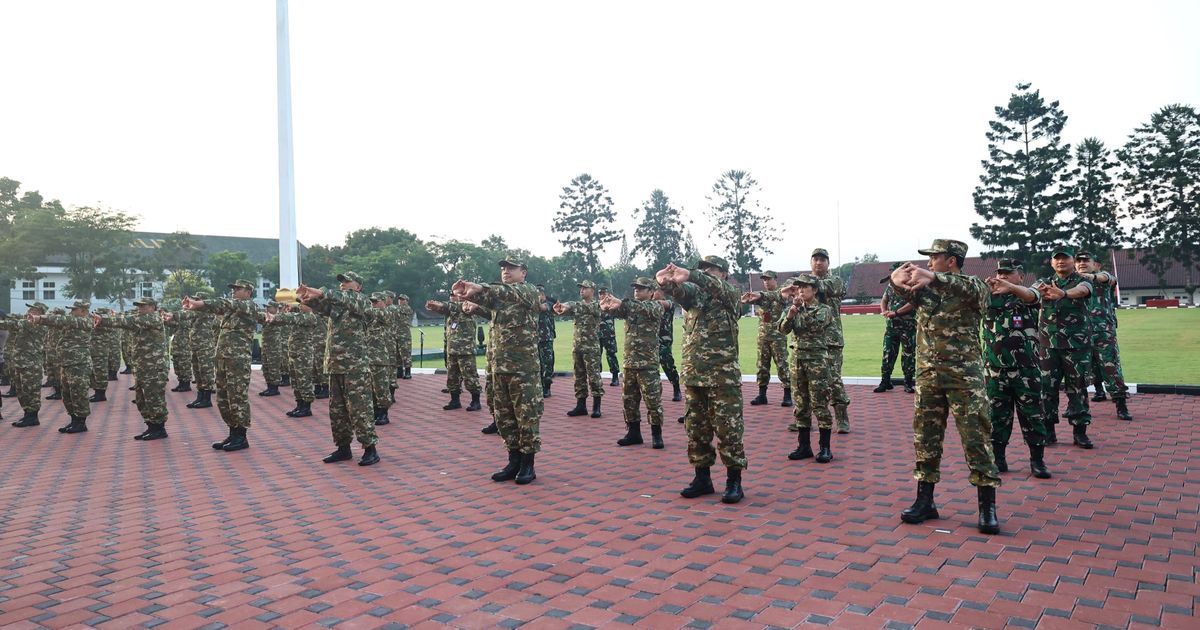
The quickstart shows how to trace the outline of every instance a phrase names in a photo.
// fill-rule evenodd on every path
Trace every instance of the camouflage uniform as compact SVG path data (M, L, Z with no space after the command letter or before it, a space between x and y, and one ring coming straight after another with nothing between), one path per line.
M598 303L594 299L588 302L580 301L562 303L567 309L565 314L574 318L573 361L575 399L580 400L586 399L590 391L592 397L600 398L604 394L601 384L600 346L598 339L598 330L600 314ZM586 286L592 286L589 280Z
M108 349L106 345L111 337L111 331L102 331L98 329L93 329L89 349L91 364L90 387L98 392L103 392L107 389L108 377ZM93 312L102 317L111 317L112 310L105 308L98 308Z
M483 285L481 293L469 300L488 309L491 313L490 356L488 374L492 389L488 396L489 406L493 412L498 430L510 454L515 452L527 456L540 452L540 420L544 411L537 353L537 319L539 311L538 290L527 281L509 284L495 283ZM505 260L511 264L520 262Z
M640 410L641 400L645 400L649 424L653 427L662 427L663 416L661 378L658 368L657 339L662 316L663 306L655 300L624 299L617 310L609 312L613 318L625 318L625 379L622 385L622 398L625 423L633 425L641 424ZM647 289L651 288L649 279L638 279Z
M134 366L134 358L132 333L123 330L119 332L120 337L119 341L120 353L126 367L126 370L132 373Z
M453 396L460 394L463 388L474 395L479 395L480 389L475 351L476 335L476 321L474 316L463 312L461 302L446 302L443 307L436 311L446 316L445 325L447 388Z
M890 382L897 357L903 351L901 358L902 370L906 384L913 383L915 376L915 351L916 325L915 310L902 314L898 314L887 320L883 342L883 356L881 366L881 376L884 382ZM884 289L882 303L884 309L895 311L907 304L899 300L889 283Z
M154 425L163 425L167 422L166 388L168 381L167 342L164 325L158 313L153 312L144 314L130 313L100 320L99 330L118 329L125 331L133 344L135 379L135 403L146 423Z
M248 397L248 391L251 373L252 344L258 321L258 307L251 299L218 298L204 300L203 306L199 310L216 316L218 331L215 352L216 367L215 388L220 416L231 429L245 429L251 426L251 412ZM204 346L194 345L198 355L204 350ZM197 319L195 324L200 324L204 319ZM196 325L193 330L201 329L201 325Z
M1106 272L1101 271L1096 275L1103 274L1109 278L1108 282L1093 282L1093 294L1088 298L1087 306L1092 332L1092 345L1091 362L1093 370L1093 381L1097 394L1103 393L1106 388L1114 401L1125 401L1127 397L1127 389L1121 366L1119 348L1116 335L1116 307L1117 301L1115 276Z
M757 341L756 379L761 393L768 387L771 375L771 365L774 360L781 386L786 390L791 388L791 380L788 375L788 357L787 334L780 332L779 323L783 313L787 310L789 301L783 297L779 290L769 291L759 291L760 298L756 304L760 320ZM770 274L774 277L774 272L765 272Z
M290 375L294 396L297 403L311 403L314 399L313 379L314 375L313 367L315 348L320 341L318 332L321 321L317 315L310 313L294 312L276 314L274 321L287 329L290 365L295 366Z
M185 318L180 318L180 309L171 309L172 320L167 327L167 332L170 336L170 352L171 362L177 379L181 384L185 382L190 383L193 379L193 358L192 354L190 322Z
M94 325L89 316L61 315L47 315L39 318L38 323L49 328L57 339L53 349L54 355L52 361L59 371L58 383L65 409L73 421L78 420L82 422L90 415L90 405L87 392L91 376L91 360L90 353L91 335ZM89 308L88 303L76 301L74 308Z
M93 339L99 338L101 353L108 375L108 380L112 381L116 380L116 375L121 367L121 331L117 329L110 329L101 331L93 331ZM104 309L104 316L113 316L117 315L110 309Z
M674 327L675 303L669 296L663 296L668 305L663 312L659 330L659 363L669 382L676 388L680 385L680 378L672 352Z
M829 328L830 369L833 377L832 381L831 398L839 432L849 432L849 424L847 408L850 402L842 380L844 341L840 310L841 302L846 294L845 283L838 275L828 275L820 278L819 293L820 301L830 307L835 325Z
M1044 398L1044 413L1050 423L1058 423L1059 385L1067 391L1068 402L1065 414L1071 425L1086 427L1091 421L1086 388L1091 352L1091 328L1087 312L1087 298L1064 298L1057 300L1043 300L1040 321L1040 343L1043 354L1043 375L1048 378L1049 387ZM1065 291L1084 285L1092 292L1092 285L1073 270L1065 279L1056 275L1039 280L1039 284L1050 284Z
M10 332L5 350L9 357L6 368L18 402L27 415L36 415L42 406L40 392L43 375L46 330L23 318L10 315L6 318L0 319L0 328Z
M368 341L366 347L369 365L369 376L372 402L376 420L381 420L381 414L390 408L394 402L391 385L395 380L395 345L392 331L395 325L394 314L388 311L386 306L377 307L373 305L366 313ZM383 294L377 293L371 296L372 301L384 302Z
M284 333L282 327L265 321L261 316L265 314L260 312L259 322L262 324L260 354L262 371L265 383L271 388L277 388L281 383L286 364L286 355L284 343ZM277 306L276 302L271 301L268 306Z
M986 377L987 394L991 407L992 441L1002 447L1010 442L1014 405L1026 445L1038 447L1045 446L1047 437L1042 412L1042 381L1038 357L1039 345L1036 319L1039 303L1026 304L1014 294L991 295L983 325L983 355L987 370Z
M615 384L620 368L618 357L617 345L614 318L602 312L599 319L597 329L597 334L600 347L602 352L607 358L609 370L613 376Z
M189 338L192 350L192 373L199 390L210 392L216 391L216 363L218 334L217 329L217 319L212 313L198 310L190 310L180 313L180 319L189 326Z
M61 330L56 328L47 328L45 335L45 353L43 357L43 368L47 381L47 385L54 387L55 391L52 400L61 398L60 368L58 347L61 337ZM66 314L62 308L54 308L48 314L61 316Z
M397 304L397 326L396 330L397 348L397 366L405 371L405 376L410 373L412 362L412 341L411 324L414 313L412 307L406 304Z
M792 346L794 352L791 362L792 375L790 380L796 402L793 409L796 425L802 431L811 431L812 415L816 415L819 429L832 429L833 421L829 398L833 376L830 367L831 358L828 341L834 321L830 307L817 301L798 307L795 317L787 317L788 310L783 311L776 324L777 331L785 336L790 333L794 335Z
M374 427L372 408L373 398L370 387L370 372L367 333L367 318L371 305L367 298L357 291L329 289L323 289L321 296L309 303L313 310L328 316L330 324L329 333L326 339L326 371L329 375L331 429L334 441L339 448L348 447L355 436L363 447L374 446L378 440Z
M555 360L554 349L554 340L556 336L556 328L552 310L552 302L542 302L538 316L538 352L542 387L546 391L551 386L554 375Z

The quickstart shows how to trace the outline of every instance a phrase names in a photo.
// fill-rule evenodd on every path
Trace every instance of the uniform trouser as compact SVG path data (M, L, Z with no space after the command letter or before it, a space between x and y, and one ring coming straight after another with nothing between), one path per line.
M446 361L447 371L447 388L452 393L460 393L464 387L468 392L478 395L480 388L475 354L449 354Z
M495 408L493 403L494 399L494 378L492 374L492 366L489 360L484 378L485 401L488 411L494 422L496 417Z
M607 361L610 373L617 374L620 370L620 366L617 354L617 345L615 336L611 338L604 338L600 340L600 344L603 354L607 357Z
M1099 394L1105 387L1114 400L1124 400L1127 396L1127 387L1124 379L1120 359L1119 348L1115 335L1105 334L1099 335L1093 335L1093 350L1091 356L1091 362L1093 373L1093 382Z
M105 343L105 355L107 363L107 370L114 373L119 371L121 366L121 353L119 341L114 339Z
M494 398L493 409L497 428L509 451L518 451L523 454L532 454L540 451L540 421L543 411L543 399L538 374L496 374L491 379Z
M1086 387L1086 379L1090 369L1091 346L1081 348L1069 349L1046 348L1046 366L1049 372L1050 387L1043 399L1045 416L1057 424L1059 399L1059 386L1067 392L1068 403L1064 414L1071 425L1089 425L1091 420Z
M162 374L159 378L144 378L140 374L136 379L135 398L137 402L139 411L143 419L149 424L166 424L168 413L166 403L166 390L167 382L166 375Z
M102 348L98 347L93 347L91 357L90 385L93 389L100 390L105 390L107 386L108 362Z
M373 364L370 368L370 380L372 400L375 408L387 409L391 407L394 401L391 385L395 380L396 366L389 364Z
M300 369L290 370L295 373L290 375L291 382L294 396L297 403L307 402L311 403L314 399L312 360L311 352L293 352L291 356L291 365L300 366L311 366L306 369Z
M210 391L216 391L216 362L215 351L212 347L201 344L194 344L192 361L193 375L199 389Z
M573 352L574 386L574 391L576 399L583 399L587 397L590 391L591 395L597 397L603 396L603 390L601 384L600 350L598 346L585 349L576 348Z
M668 381L675 385L680 384L679 375L672 352L672 342L660 342L659 349L659 361L663 372L667 377Z
M278 386L282 380L282 351L280 345L276 342L262 344L261 352L262 370L265 382L269 386Z
M61 383L59 379L59 368L62 367L50 360L48 352L47 357L43 362L43 370L49 384L55 387L61 387Z
M553 340L539 341L538 348L541 382L543 387L549 387L552 382L554 374L554 364L555 358L553 344Z
M982 385L960 389L949 389L938 386L932 379L918 379L916 387L915 413L913 422L915 459L914 476L917 480L937 484L940 480L940 467L948 414L953 413L970 473L970 483L976 486L999 487L1001 482L994 458L991 441L992 429Z
M791 388L791 381L788 374L789 368L787 342L786 335L776 335L768 338L760 335L757 342L757 354L756 371L757 383L759 387L765 387L769 385L771 373L771 363L774 361L780 383L783 388Z
M248 394L251 370L251 361L249 356L242 358L217 358L216 363L215 390L218 409L221 417L230 428L248 428L251 424L251 415Z
M706 387L686 385L686 398L685 427L688 437L688 453L689 461L693 467L712 467L718 454L726 468L745 469L748 465L743 443L742 395L740 385L731 385ZM719 446L715 450L712 442L715 434Z
M891 379L897 357L903 351L901 358L902 372L907 383L915 378L915 343L916 335L915 322L911 321L897 323L896 319L888 319L883 340L883 356L881 366L881 376L885 379Z
M91 368L90 359L85 363L75 363L59 367L59 376L58 381L65 409L71 417L86 418L90 413L90 404L87 391L91 381Z
M657 366L646 368L634 368L626 367L624 380L622 384L622 398L625 423L630 424L641 424L640 412L641 401L645 400L648 419L650 426L662 426L663 416L661 379Z
M323 350L316 350L313 355L312 378L315 386L324 385L329 386L329 375L324 369L324 354Z
M411 356L412 354L412 338L410 334L399 337L398 346L399 346L397 360L398 366L406 369L411 368L412 362Z
M991 438L993 442L1009 443L1013 425L1013 412L1015 408L1025 443L1031 446L1045 446L1047 439L1046 429L1043 420L1041 378L1038 368L997 369L988 367L986 377L987 394L990 404Z
M824 352L802 352L798 350L794 356L791 381L795 403L793 410L797 428L811 430L813 414L817 417L819 429L831 429L833 425L833 418L830 408L831 376L829 368L830 356Z
M329 409L332 433L335 444L339 447L348 446L355 436L363 447L375 445L378 441L374 426L373 402L369 381L369 370L365 367L342 373L330 373L330 405Z
M842 378L843 358L844 346L830 346L829 349L830 360L829 367L831 379L831 385L830 396L832 405L848 405L850 400L845 390Z
M32 365L19 366L8 364L9 376L19 404L25 412L38 412L41 407L41 398L40 394L43 374L41 366L36 364Z
M192 366L193 368L192 353L190 340L181 340L185 335L180 334L173 337L171 343L171 358L174 371L178 380L183 381L192 381L193 377Z

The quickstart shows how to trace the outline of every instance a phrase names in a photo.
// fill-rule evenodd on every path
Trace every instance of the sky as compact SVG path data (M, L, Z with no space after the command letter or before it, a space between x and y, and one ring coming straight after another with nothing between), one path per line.
M781 237L763 267L785 270L805 269L813 247L829 248L835 264L872 252L885 260L911 258L934 238L958 238L981 250L968 234L989 121L1021 81L1031 83L1069 115L1063 138L1071 144L1093 135L1114 149L1164 104L1200 105L1200 2L644 2L416 2L291 0L290 23L298 237L303 244L339 244L349 231L372 226L404 228L424 238L479 241L492 233L536 254L552 257L562 250L550 228L563 186L587 172L609 188L624 232L636 229L633 212L659 187L684 214L702 253L720 253L706 199L719 175L733 168L751 172ZM138 1L0 0L0 51L6 88L0 100L0 173L67 205L99 205L136 214L142 230L275 237L279 230L275 12L274 0ZM618 243L601 256L606 264L617 261Z

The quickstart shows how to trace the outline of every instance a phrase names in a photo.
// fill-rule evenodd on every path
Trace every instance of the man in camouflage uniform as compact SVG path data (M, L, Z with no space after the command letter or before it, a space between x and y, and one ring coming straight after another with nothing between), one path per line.
M285 414L290 417L312 417L311 404L314 399L314 379L313 358L319 346L323 355L323 339L324 325L320 318L312 312L312 308L302 303L291 306L290 310L274 315L273 322L287 328L289 357L293 375L292 387L297 407Z
M601 311L597 332L599 342L602 352L607 358L609 369L612 376L610 386L620 386L619 375L620 366L617 351L617 345L614 318ZM599 301L609 294L608 287L601 286L597 288Z
M1076 257L1076 269L1084 279L1092 283L1094 291L1088 300L1088 313L1092 330L1092 346L1091 361L1093 369L1093 382L1097 393L1091 400L1098 402L1105 400L1105 385L1111 394L1119 420L1132 421L1127 405L1127 390L1122 371L1116 333L1117 324L1115 310L1117 301L1116 288L1116 278L1110 273L1103 271L1100 264L1090 253L1079 252Z
M1071 246L1058 246L1052 253L1051 265L1056 274L1039 280L1034 286L1041 294L1040 338L1045 361L1044 371L1048 373L1050 388L1044 397L1046 417L1053 423L1058 421L1059 384L1067 391L1068 402L1065 414L1073 428L1073 443L1083 449L1094 448L1086 431L1091 419L1086 388L1086 378L1090 371L1092 332L1087 310L1087 302L1093 290L1092 284L1075 271L1075 248Z
M543 398L551 397L551 386L554 375L554 365L555 359L553 342L556 337L556 330L555 321L551 310L555 301L547 298L543 285L539 284L537 288L539 292L538 337L538 350Z
M178 383L176 387L171 388L171 392L191 392L191 388L193 359L192 355L190 326L188 320L178 317L182 310L182 303L174 300L169 306L168 312L171 316L167 325L166 332L170 340L170 357ZM134 346L138 345L135 339ZM142 360L139 356L138 361Z
M117 329L108 329L101 331L93 331L93 339L99 338L108 381L117 381L121 363L121 351L120 347L121 337L121 331ZM104 308L104 316L115 316L118 314L110 309Z
M414 315L413 310L409 304L409 297L405 294L398 294L396 307L398 311L396 335L397 339L397 377L407 380L411 379L412 351L412 340L411 325Z
M689 462L696 469L692 483L681 491L681 496L692 498L714 493L710 470L718 453L727 469L727 483L722 502L732 504L743 499L742 472L748 464L742 439L744 431L742 414L741 373L738 357L738 322L741 310L740 294L728 281L728 263L718 256L705 256L698 262L696 271L670 264L657 272L657 282L670 292L685 312L683 351L683 383L687 389L685 423L688 439ZM711 445L715 433L719 443L717 450Z
M781 406L792 407L791 382L788 375L788 361L787 334L779 332L778 323L783 312L787 307L787 302L778 289L777 273L768 270L759 274L765 290L745 293L742 297L742 304L757 304L760 321L757 342L757 356L756 373L758 388L758 396L751 400L751 405L764 405L768 403L767 392L771 375L771 365L774 360L783 392L783 399Z
M672 402L678 402L682 400L679 375L672 352L675 308L675 303L660 287L654 291L654 299L664 304L664 311L660 322L659 335L659 362L662 370L671 384L673 389ZM683 422L685 418L679 417L679 423Z
M459 279L453 286L452 293L463 300L463 308L469 314L482 316L484 312L489 313L491 326L488 374L493 389L489 398L498 430L508 451L508 464L491 476L497 482L513 480L518 484L528 484L536 479L535 458L540 449L540 421L543 410L540 382L540 367L537 355L537 320L540 304L536 287L526 281L527 265L518 256L510 255L499 261L502 282L483 285Z
M387 364L393 367L393 372L388 375L388 386L394 401L394 391L398 388L396 380L404 372L399 366L398 358L400 353L399 331L402 324L401 320L402 314L400 309L396 304L396 293L388 290L381 292L384 298L384 309L386 316L386 327L385 332L387 347Z
M657 340L664 304L651 299L653 292L658 286L654 280L646 277L637 277L631 285L635 294L632 299L620 300L607 293L600 298L600 308L612 317L626 319L625 330L625 378L622 391L623 411L628 433L616 442L620 446L644 444L640 428L640 401L645 400L652 437L652 449L663 449L662 426L663 416L661 379L658 369Z
M1042 380L1039 362L1039 346L1037 326L1038 292L1024 286L1023 266L1016 260L1006 258L998 261L996 275L987 279L991 294L983 325L983 353L986 370L986 386L991 408L992 439L994 458L999 472L1008 472L1006 450L1011 434L1015 407L1024 439L1030 450L1030 464L1033 475L1038 478L1051 478L1043 459L1046 436L1042 410Z
M105 345L111 331L92 330L89 352L91 361L90 385L94 392L89 402L93 403L107 401L106 392L108 380L108 350ZM94 315L100 317L112 317L112 310L102 307L94 310Z
M600 312L598 305L593 299L595 284L589 280L584 280L577 283L581 298L578 302L561 302L553 306L554 313L561 316L570 316L574 318L573 358L574 376L574 392L578 404L566 414L571 417L587 415L587 396L590 390L593 401L592 418L601 417L600 405L603 392L601 385L600 345L598 339L598 331Z
M45 388L50 387L54 390L50 395L45 397L46 400L61 400L60 365L61 356L58 347L61 339L62 331L56 328L48 328L45 335L45 354L43 360L43 370L46 375L46 382L41 386ZM66 311L61 308L53 308L48 315L57 316L66 316Z
M70 424L59 429L60 433L74 434L87 431L86 420L91 412L87 392L91 377L91 360L90 353L91 335L94 325L89 313L90 303L77 299L72 305L70 314L58 315L47 315L31 314L27 316L32 322L49 328L56 338L54 363L59 371L57 380L64 406L70 418Z
M10 315L0 320L0 329L8 330L9 336L5 350L8 354L7 369L17 399L24 412L23 418L11 424L16 427L36 426L40 424L38 416L41 406L40 386L42 381L43 360L46 329L25 318ZM27 314L42 315L50 309L40 301L25 305L29 309Z
M382 292L374 292L370 297L372 308L367 311L367 330L368 340L367 351L369 358L369 375L374 414L373 419L376 426L390 424L389 410L393 403L393 391L391 386L395 381L395 346L392 331L395 326L393 313L387 309L386 294Z
M878 394L893 389L892 375L897 357L902 349L903 353L901 362L904 379L904 392L914 394L916 321L914 305L898 299L890 283L884 289L880 306L881 314L886 318L886 326L883 341L883 357L881 365L881 382L873 391ZM894 271L904 263L896 262L892 266L890 271ZM886 283L890 281L890 277L885 277L879 282Z
M251 424L251 414L248 396L251 368L252 344L258 321L258 308L252 299L255 285L247 280L240 279L227 286L232 290L231 298L205 299L186 298L183 305L187 310L215 314L219 331L216 347L216 382L217 406L221 417L229 428L229 435L224 440L211 444L214 449L232 452L248 448L247 431Z
M834 378L831 396L838 433L843 434L850 432L847 406L851 403L842 380L844 341L840 311L841 301L845 298L846 290L844 281L837 275L830 272L829 253L823 248L815 248L810 259L813 274L821 280L820 290L821 300L831 308L835 324L830 330L830 340L831 370Z
M212 408L211 396L216 389L216 360L218 332L216 316L204 310L185 310L178 317L181 323L185 323L190 331L189 339L192 347L192 371L197 387L197 398L186 406L190 408ZM209 299L210 295L202 290L192 297L196 300L203 301Z
M113 317L94 316L93 320L98 330L120 329L131 332L135 365L135 403L146 425L146 430L133 438L139 441L151 441L166 438L165 424L168 417L166 402L166 388L168 381L167 343L164 322L177 323L178 311L161 316L156 310L157 304L153 298L141 298L134 301L136 312Z
M793 413L798 427L798 447L787 457L794 461L812 458L811 439L812 415L817 416L819 435L819 451L816 457L817 463L827 463L832 460L831 441L833 418L829 403L832 375L830 367L831 359L828 344L830 329L834 324L831 308L819 300L820 279L810 273L791 278L781 293L782 298L790 301L790 306L778 319L775 325L780 334L793 334L793 359L791 363L791 379L799 404L794 407Z
M272 316L278 313L279 302L271 300L266 303L265 313L260 313L259 318L262 328L260 350L261 366L263 375L267 388L257 395L268 397L281 395L278 389L282 381L285 359L283 327L273 324L264 316L268 314Z
M480 409L480 386L475 351L476 321L474 316L464 312L460 299L452 295L449 302L429 300L425 305L426 310L445 315L445 325L447 388L450 395L450 402L442 407L446 410L462 409L460 397L464 385L472 398L466 411L476 411Z
M120 374L133 374L134 364L132 335L123 331L119 331L119 340L120 354L125 365L124 369L120 371Z
M352 459L350 443L355 436L365 449L358 465L367 466L380 462L376 446L378 441L371 412L373 400L370 387L370 372L367 331L370 303L361 293L363 279L353 270L337 275L339 289L315 289L303 285L296 291L299 298L315 310L329 317L330 327L326 342L326 370L329 376L331 430L336 447L335 451L323 459L326 464Z
M1002 484L991 447L992 428L987 410L979 337L980 326L990 298L990 289L981 279L960 273L967 251L967 244L957 240L936 239L931 247L917 252L929 257L928 270L906 263L891 273L891 285L898 296L913 303L917 310L917 381L914 420L915 476L918 481L917 500L900 515L907 524L940 518L933 497L935 484L940 480L940 465L948 413L953 413L970 471L970 482L977 487L979 512L978 527L982 533L995 534L999 532L994 490Z

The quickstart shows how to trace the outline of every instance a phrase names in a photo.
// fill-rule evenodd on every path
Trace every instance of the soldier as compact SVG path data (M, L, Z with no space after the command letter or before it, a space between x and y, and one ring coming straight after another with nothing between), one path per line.
M25 318L10 316L0 320L0 328L9 331L9 336L6 348L9 357L6 363L9 376L18 401L24 412L23 418L11 424L15 427L25 427L36 426L40 424L38 416L41 406L40 387L42 381L43 359L46 330ZM45 303L35 302L27 305L28 314L41 315L49 310Z
M653 292L659 285L648 277L638 277L631 284L635 294L632 299L620 300L607 293L600 298L600 308L613 317L625 318L625 378L622 391L623 411L628 433L616 442L620 446L644 444L640 429L640 401L645 400L652 437L652 449L663 449L662 426L663 416L661 378L658 370L657 339L665 305L651 299Z
M450 303L430 300L425 303L426 310L445 315L445 325L447 388L450 395L450 402L442 407L446 410L462 409L460 397L464 384L472 399L466 411L476 411L480 409L480 388L475 351L475 338L476 324L475 317L462 311L461 299L450 296Z
M54 389L50 395L45 397L46 400L62 400L60 379L61 365L61 357L59 346L63 330L56 328L48 328L45 334L45 354L43 360L43 368L46 375L46 382L41 386L45 388L49 387ZM48 315L55 316L66 316L66 311L61 308L53 308Z
M1057 423L1059 382L1067 392L1068 402L1065 414L1073 428L1073 443L1083 449L1094 448L1086 432L1091 420L1086 389L1086 379L1089 372L1091 351L1091 329L1087 312L1087 302L1092 292L1092 284L1075 271L1075 248L1071 246L1058 246L1052 253L1051 265L1056 274L1039 280L1033 287L1041 293L1042 305L1040 324L1040 334L1050 381L1050 389L1044 399L1047 418L1053 412L1052 422Z
M1015 406L1024 439L1030 450L1030 463L1033 476L1044 479L1051 477L1044 462L1046 439L1042 410L1042 397L1037 324L1038 292L1023 285L1024 275L1023 267L1018 261L1006 258L998 261L996 274L985 281L992 290L983 325L983 353L986 370L986 386L991 408L993 455L999 472L1007 472L1006 448L1012 431L1012 415Z
M1092 351L1091 356L1096 394L1091 401L1099 402L1105 400L1105 385L1111 394L1119 419L1131 422L1132 418L1127 406L1127 389L1121 367L1119 349L1116 336L1116 320L1115 309L1117 301L1115 277L1110 273L1103 271L1099 262L1087 252L1079 252L1076 256L1076 269L1084 279L1092 283L1094 291L1088 300L1088 313L1092 330Z
M311 307L302 303L291 306L288 311L277 314L273 319L276 324L286 327L288 334L288 345L290 363L295 378L292 385L297 407L285 413L290 417L312 417L311 404L314 398L314 385L313 355L323 339L318 337L318 330L323 332L324 328L319 317L312 313Z
M394 392L398 387L396 381L403 370L398 366L399 348L399 330L402 324L401 322L402 314L395 302L396 296L395 292L389 290L381 292L384 299L384 308L386 319L385 335L386 342L387 364L393 367L393 372L388 374L387 380L391 398L394 402Z
M91 363L90 384L94 394L88 399L90 403L103 402L107 400L106 396L108 369L108 352L106 346L106 333L99 330L92 330L89 351ZM111 309L101 307L92 311L96 316L105 317L111 316Z
M325 343L331 331L331 320L326 314L313 311L319 320L316 337L317 345L314 350L314 399L329 399L329 392L330 375L327 370Z
M909 524L940 518L933 497L935 484L940 480L940 467L947 415L953 413L970 473L970 482L977 487L979 513L978 528L982 533L995 534L999 532L994 493L1001 483L991 448L991 426L987 411L979 343L979 329L991 292L983 280L960 273L967 251L967 244L956 240L936 239L931 247L917 252L929 257L928 270L906 263L891 273L891 284L898 297L913 303L917 310L917 381L914 420L915 477L918 481L917 497L913 505L901 513L901 520Z
M742 414L741 373L738 357L738 323L741 308L738 291L728 282L728 263L718 256L705 256L698 263L695 272L672 264L657 272L657 280L685 310L683 361L683 382L687 390L685 425L689 439L688 454L696 475L690 484L680 492L682 497L691 498L714 493L710 471L718 452L727 469L727 483L722 502L732 504L743 499L742 472L748 464L742 440L744 429ZM719 441L719 448L714 450L712 443L714 433Z
M224 440L211 444L214 449L232 452L248 448L247 431L251 424L251 414L248 397L251 368L252 341L257 327L258 307L253 301L254 283L240 279L228 285L232 291L231 298L205 299L184 298L184 306L187 310L214 314L217 318L219 331L216 346L216 369L215 382L218 408L221 417L229 428L229 434ZM194 346L199 353L200 347Z
M120 331L119 339L120 353L125 365L124 369L120 371L120 374L133 374L133 368L134 359L133 355L132 335L124 331Z
M409 304L409 297L405 294L399 294L396 299L398 312L397 321L397 374L400 379L411 380L412 346L411 323L414 315L413 310Z
M190 408L212 408L211 396L216 389L216 360L218 331L216 316L204 310L185 310L177 317L181 322L185 322L190 329L190 339L192 350L192 371L197 387L197 398L186 406ZM209 299L210 295L204 290L193 295L194 300L203 301Z
M49 328L56 335L55 358L54 363L59 367L58 381L64 406L70 418L70 424L59 429L60 433L73 434L87 432L86 420L90 413L90 406L87 393L91 375L91 359L90 354L91 334L94 326L89 313L90 303L83 300L75 300L68 315L52 315L28 314L27 318L32 322Z
M464 300L463 307L468 313L477 313L479 305L490 311L491 327L491 359L488 372L492 383L494 399L489 396L489 403L493 406L498 430L505 443L509 456L507 465L491 477L498 482L513 480L518 484L528 484L536 479L535 457L540 448L540 421L543 410L537 349L537 320L539 305L536 288L526 281L527 267L523 260L511 254L499 261L502 282L483 285L460 280L453 285L452 292Z
M282 377L285 352L283 344L284 340L282 327L274 325L264 316L268 314L272 316L278 313L279 302L271 300L266 303L265 313L259 313L259 321L262 325L260 352L262 372L267 388L259 392L258 396L269 397L281 395L278 389L282 381Z
M881 393L893 389L891 377L897 357L903 349L901 362L904 379L904 392L914 394L916 324L914 307L911 303L899 300L889 283L884 289L880 306L881 314L886 318L886 326L883 341L883 357L881 365L881 382L872 392ZM903 263L895 262L889 271L897 270ZM884 277L879 283L888 283L891 277Z
M117 329L129 331L133 346L135 378L135 403L146 425L146 430L133 438L139 441L152 441L168 437L165 427L168 415L166 403L166 388L168 381L167 345L164 322L177 323L178 312L160 314L156 312L157 302L151 298L141 298L134 301L136 312L114 317L93 316L93 321L98 331Z
M366 332L370 303L361 293L363 282L361 276L351 270L337 276L339 289L312 288L301 284L297 296L316 311L326 314L330 322L329 334L326 340L326 370L329 376L331 430L336 447L335 451L323 459L326 464L352 459L350 444L354 436L365 449L358 465L369 466L380 461L376 446L378 441L371 412L370 370Z
M600 312L598 305L593 299L595 284L589 280L584 280L577 283L581 299L576 302L561 302L553 306L554 314L571 316L575 319L573 347L574 387L577 406L566 414L572 417L587 415L587 396L590 390L593 402L591 418L601 418L600 404L603 393L601 383L600 348L598 338L598 331Z
M839 276L830 274L828 251L822 248L815 248L810 259L813 274L821 280L820 294L833 313L835 325L830 330L830 340L831 368L833 376L833 387L831 396L838 434L850 433L850 427L847 408L850 402L842 381L842 375L844 340L840 312L841 301L845 296L845 284Z
M100 331L93 331L93 339L99 337L107 374L107 381L118 381L118 375L121 365L121 351L120 347L121 333L120 329L107 329ZM116 312L106 307L104 316L117 316Z
M811 427L813 414L818 418L819 452L816 457L817 463L826 463L832 460L831 441L833 419L829 403L832 377L831 360L828 344L830 329L834 324L831 308L819 300L820 279L810 273L793 278L781 292L781 297L791 301L791 305L779 318L775 325L780 334L794 334L791 380L800 404L796 405L793 412L798 428L798 447L787 457L794 461L813 457L811 446Z
M665 305L659 330L659 361L662 370L671 384L673 389L672 401L677 402L682 400L679 375L672 352L675 306L674 301L659 287L653 292L653 298ZM682 423L684 419L680 417L678 422Z
M781 406L788 407L792 406L791 382L788 373L787 334L779 332L778 323L787 303L778 289L777 273L769 270L759 274L765 290L757 292L747 292L742 297L742 304L757 304L760 321L757 344L757 357L756 374L758 386L758 396L751 400L751 405L764 405L768 403L767 394L771 373L771 362L775 362L780 382L783 389L783 399Z
M539 293L538 336L538 352L543 393L543 398L551 397L551 386L554 374L554 365L555 359L553 342L556 337L556 330L555 321L551 310L555 301L546 297L544 285L538 284L537 288Z
M170 340L170 357L178 383L176 387L171 388L171 392L192 392L191 383L193 379L192 367L193 363L191 342L190 321L177 317L182 310L181 302L173 301L170 305L169 311L171 315L167 330ZM135 348L139 344L134 340ZM139 362L145 361L138 357Z
M373 418L375 426L382 426L390 423L388 412L393 403L393 392L391 386L395 381L395 348L394 337L391 332L395 326L394 314L387 310L386 295L382 292L371 293L370 299L372 308L367 311L367 333L368 337L367 352L369 356L369 376L374 414Z
M600 346L603 354L606 355L612 379L610 385L615 387L620 385L619 376L619 366L614 318L606 314L602 310L598 325L597 332ZM599 301L609 294L608 287L602 286L597 288Z

